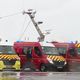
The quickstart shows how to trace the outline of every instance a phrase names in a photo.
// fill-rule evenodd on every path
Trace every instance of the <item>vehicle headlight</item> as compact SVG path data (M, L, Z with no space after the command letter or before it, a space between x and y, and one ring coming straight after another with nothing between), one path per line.
M64 64L65 65L68 63L65 61Z
M48 58L46 59L50 62L49 63L53 64L55 63L51 60L53 59Z

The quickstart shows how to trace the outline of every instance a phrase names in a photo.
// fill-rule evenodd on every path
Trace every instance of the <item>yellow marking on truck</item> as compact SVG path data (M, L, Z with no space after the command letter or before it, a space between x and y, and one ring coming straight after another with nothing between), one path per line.
M10 56L8 56L7 59L10 60Z
M12 59L15 59L15 56L13 54Z
M78 47L79 48L80 47L80 43L78 43L74 45L76 46L74 47Z
M60 61L60 58L57 58L57 61Z
M55 57L54 55L52 58L52 61Z
M12 54L11 59L14 59L14 55L13 56Z
M11 57L9 54L7 58L8 59L9 59L10 61Z
M48 57L51 59L52 59L52 56Z
M8 56L7 55L3 58L7 59Z
M14 55L14 58L17 59L19 57L16 55Z
M62 56L58 56L48 55L47 57L55 61L65 61L65 60Z
M58 56L57 61L61 61L60 56L59 58Z
M78 44L78 47L80 47L80 44Z
M62 57L61 56L61 61L65 61L66 60Z
M3 59L4 57L4 56L3 54L0 58Z
M16 55L0 55L0 59L10 59L8 60L13 59L17 59L19 57Z
M15 59L14 56L15 55L11 56L11 59Z
M56 61L58 57L56 56L55 55L54 61Z

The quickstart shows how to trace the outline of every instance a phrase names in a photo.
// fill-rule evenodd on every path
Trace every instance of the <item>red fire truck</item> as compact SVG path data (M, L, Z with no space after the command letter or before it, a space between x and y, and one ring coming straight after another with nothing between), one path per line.
M31 61L34 65L36 70L37 69L41 71L56 70L56 71L60 70L58 71L65 70L66 70L66 67L67 63L64 57L60 55L59 54L56 48L53 44L49 43L37 42L15 42L14 44L14 48L16 52L19 56L21 60L21 68L24 67L25 63L26 64L28 58L26 57L25 50L27 52L29 47L29 50L31 47L31 53L32 57Z
M57 50L53 44L51 43L45 43L44 40L45 36L40 29L38 25L42 22L38 22L38 24L35 20L35 13L37 12L32 9L29 9L26 13L24 10L23 14L28 14L32 22L40 37L39 38L39 42L15 42L14 44L14 48L16 52L20 57L21 61L21 67L22 69L28 60L28 57L26 57L26 53L25 52L29 51L31 48L31 51L30 51L32 55L32 60L30 61L34 64L35 68L41 71L46 71L50 69L50 70L54 69L55 70L65 70L66 68L67 63L63 56L59 55L58 51Z
M80 44L70 43L62 43L56 42L52 42L57 48L59 51L60 55L61 55L67 60L68 66L68 70L71 71L80 71L80 45L79 47Z

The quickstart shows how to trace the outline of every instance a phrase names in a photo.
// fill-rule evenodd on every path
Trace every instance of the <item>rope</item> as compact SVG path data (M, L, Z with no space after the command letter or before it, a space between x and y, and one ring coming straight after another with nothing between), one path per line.
M17 15L22 13L23 12L19 12L12 14L0 17L0 19L8 17Z
M30 20L27 25L25 29L21 35L19 39L20 41L26 31L31 21L32 20ZM26 20L26 19L25 17L25 20L23 24L23 28Z

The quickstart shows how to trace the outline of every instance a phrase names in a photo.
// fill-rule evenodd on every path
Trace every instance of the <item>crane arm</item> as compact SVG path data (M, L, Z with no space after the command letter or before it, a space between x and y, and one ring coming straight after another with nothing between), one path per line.
M32 12L32 8L31 10L28 10L28 12L23 11L25 12L22 14L28 14L31 19L31 20L33 23L33 24L35 27L37 31L40 36L39 38L39 42L44 41L45 36L43 34L40 29L38 25L38 23L36 23L34 19L35 15L36 12Z

